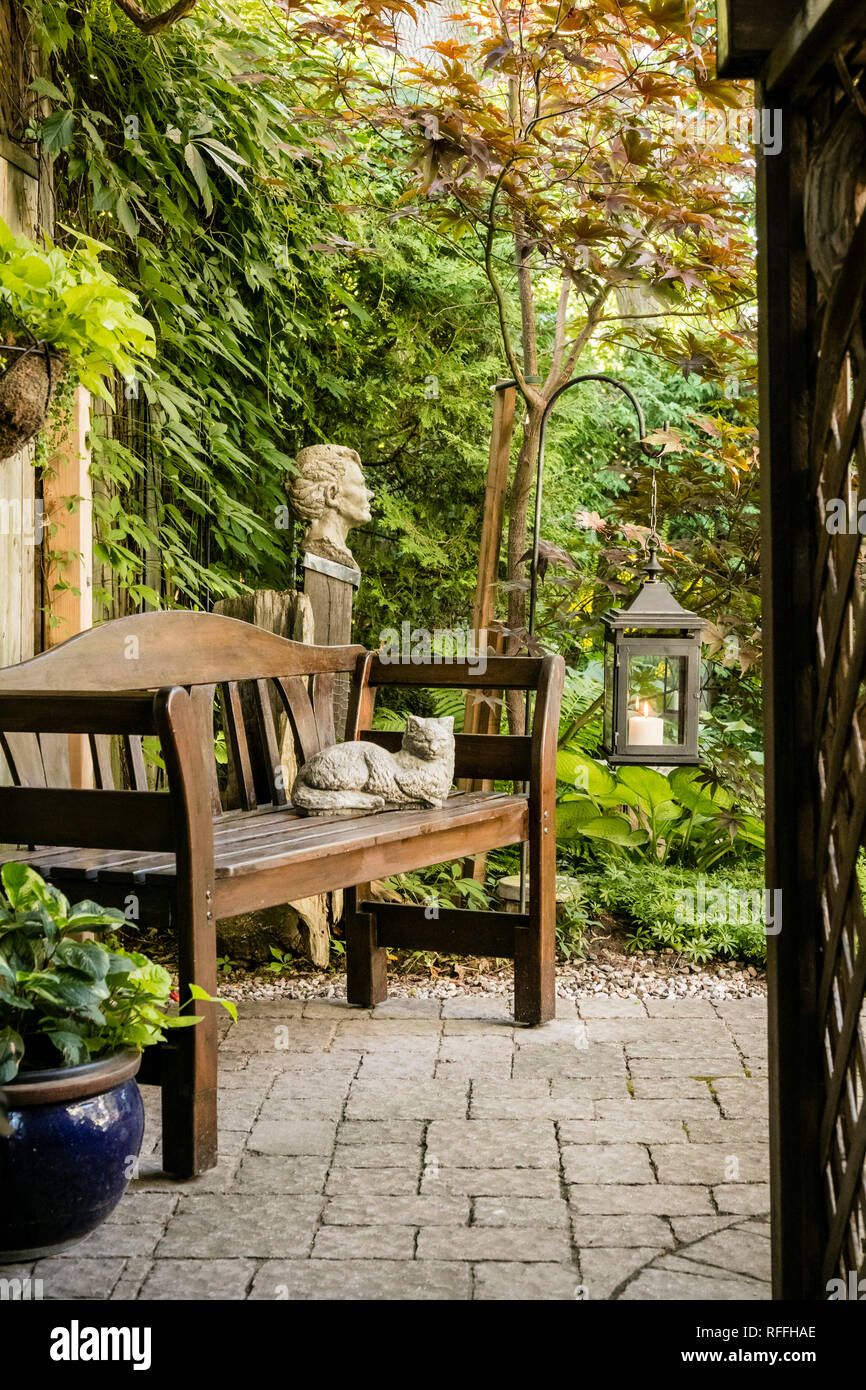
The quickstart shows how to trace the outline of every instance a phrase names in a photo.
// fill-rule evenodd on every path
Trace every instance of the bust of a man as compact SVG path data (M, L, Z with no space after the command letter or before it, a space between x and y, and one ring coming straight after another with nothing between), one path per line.
M358 452L343 446L324 444L311 446L299 451L296 461L298 471L288 482L288 495L294 510L309 524L302 542L303 550L357 569L353 556L346 543L349 530L371 521L370 502L373 494L366 487Z

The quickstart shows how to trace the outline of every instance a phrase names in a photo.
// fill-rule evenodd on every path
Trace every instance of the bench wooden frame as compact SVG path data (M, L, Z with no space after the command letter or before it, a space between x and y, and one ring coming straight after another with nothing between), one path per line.
M13 785L0 787L0 844L30 846L1 856L25 860L69 895L123 907L134 893L143 918L172 925L177 939L181 999L193 982L216 993L215 920L345 887L349 1002L368 1007L386 998L386 946L514 958L515 1019L534 1026L554 1017L555 761L563 672L562 658L489 658L483 673L469 663L389 664L360 647L306 647L221 615L166 611L113 620L23 664L0 671L0 747ZM290 809L280 760L275 705L285 711L302 761L334 741L333 688L339 673L351 674L347 736L399 747L400 734L371 730L375 691L382 685L533 690L535 698L531 732L525 736L457 734L455 777L515 782L515 794L488 791L457 793L440 809L400 811L346 818L304 818ZM182 1177L200 1173L216 1164L217 1006L195 1005L206 1017L196 1028L176 1031L145 1058L142 1078L163 1086L163 1167ZM371 902L364 888L371 880L523 841L529 843L529 900L525 915L442 908L432 920L423 907ZM214 693L218 694L240 807L222 810L214 756ZM70 787L68 734L88 739L96 784L91 790ZM168 792L149 790L141 740L146 735L159 737ZM118 788L112 773L112 738L120 738L130 787Z

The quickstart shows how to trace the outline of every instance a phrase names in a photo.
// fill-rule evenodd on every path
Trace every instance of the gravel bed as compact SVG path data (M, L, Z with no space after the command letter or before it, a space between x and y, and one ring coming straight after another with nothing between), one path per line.
M672 952L647 952L630 954L613 944L594 951L591 958L557 963L557 995L574 999L603 995L629 999L701 998L723 1000L766 996L764 972L743 963L691 965L682 961ZM494 961L466 961L445 971L404 974L389 970L389 997L447 998L459 994L507 996L513 992L513 971L509 962L497 967ZM346 998L346 973L317 972L300 967L285 976L236 970L221 980L219 992L222 997L237 1000Z

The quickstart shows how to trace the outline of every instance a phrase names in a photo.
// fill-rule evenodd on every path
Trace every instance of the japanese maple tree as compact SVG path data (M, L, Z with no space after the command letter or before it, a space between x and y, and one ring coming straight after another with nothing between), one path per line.
M405 213L429 218L482 264L496 301L504 356L526 405L510 496L507 544L511 649L523 641L528 508L543 410L553 393L571 379L590 344L606 340L637 345L703 377L722 379L747 352L741 317L753 297L753 247L750 224L751 154L725 139L696 139L695 112L736 110L746 105L748 88L715 77L711 6L675 0L594 0L585 4L502 4L489 0L462 6L412 0L374 0L334 7L286 3L299 43L306 44L322 101L310 117L331 113L345 127L370 126L387 140L405 185L401 201Z

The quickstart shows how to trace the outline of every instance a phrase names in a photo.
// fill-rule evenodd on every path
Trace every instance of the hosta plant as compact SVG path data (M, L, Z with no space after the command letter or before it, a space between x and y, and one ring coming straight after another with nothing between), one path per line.
M60 1066L75 1066L127 1048L141 1049L164 1039L166 1029L195 1025L200 1019L195 1015L167 1013L172 994L171 976L162 966L119 946L114 933L126 921L121 913L86 900L71 906L66 897L31 869L15 862L3 865L0 878L0 1086L14 1080L22 1067L27 1071ZM207 992L194 985L190 988L194 999L209 1000ZM80 939L80 933L98 933L103 939ZM234 1018L235 1005L221 1001Z
M707 780L699 767L676 767L666 777L654 769L637 765L620 766L616 772L577 749L564 749L557 756L557 775L562 793L557 808L557 839L561 842L589 842L602 858L649 862L653 864L677 863L707 870L729 855L751 854L764 848L763 825L753 816L737 807L728 790Z

